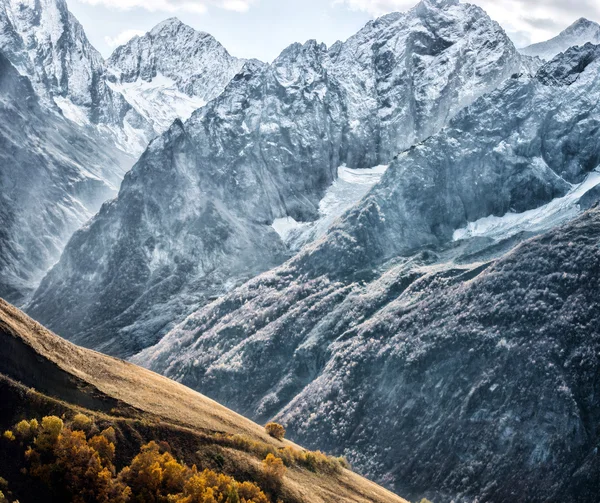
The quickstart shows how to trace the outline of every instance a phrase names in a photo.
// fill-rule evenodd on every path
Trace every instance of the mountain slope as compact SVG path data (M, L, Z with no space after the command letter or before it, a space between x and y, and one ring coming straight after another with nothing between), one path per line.
M600 306L595 295L599 274L600 212L597 208L575 222L525 244L496 262L461 266L439 266L430 254L418 256L363 284L334 283L325 277L286 285L291 271L281 270L258 279L189 319L161 345L162 353L150 349L137 359L258 419L274 416L289 428L293 438L347 455L359 471L412 498L426 494L432 501L515 501L595 501L597 484L598 402L594 390L598 367ZM269 382L248 381L260 370L270 374ZM234 393L243 382L245 391L242 397Z
M47 110L40 102L27 78L21 76L6 58L0 52L0 166L0 212L2 223L0 234L0 295L19 303L35 289L46 272L58 259L70 236L97 211L105 200L116 195L122 175L133 164L133 160L120 152L109 143L93 135L88 135L57 114Z
M582 46L587 43L600 44L600 25L584 18L581 18L555 37L547 41L531 45L520 50L521 53L528 56L539 57L545 60L550 60L559 54L574 46Z
M170 439L176 449L187 442L193 445L182 452L189 458L206 464L211 456L221 456L221 465L245 474L247 478L257 477L254 455L235 448L220 448L219 439L242 434L246 439L268 446L298 448L287 441L280 442L266 435L264 429L214 402L176 383L133 365L76 347L51 333L0 299L0 342L5 350L0 365L0 396L10 397L10 401L2 400L0 419L2 428L11 427L24 414L43 414L61 411L69 415L87 408L89 414L114 425L121 434L129 432L125 437L126 442ZM296 466L289 466L284 478L281 493L285 501L319 503L346 501L360 503L403 503L402 499L347 470L325 475ZM10 471L10 460L0 455L0 465Z
M142 116L152 123L156 131L164 132L176 118L187 120L194 111L218 96L243 65L245 61L230 56L223 46L207 33L198 32L182 23L176 17L162 22L142 37L135 37L126 44L116 49L107 62L109 85L112 89L123 94Z
M488 263L532 233L542 232L578 215L577 201L588 206L597 192L600 152L598 148L600 56L598 45L572 49L543 67L535 78L516 77L464 110L442 132L399 155L369 194L334 225L322 239L304 249L284 266L262 275L191 316L156 345L135 357L134 361L200 390L241 412L258 419L277 417L291 426L298 440L341 447L360 470L410 496L431 489L433 498L484 496L481 501L509 501L510 490L531 501L553 501L569 494L569 475L585 464L582 457L596 437L579 435L593 426L585 412L577 416L577 428L566 432L573 409L552 410L552 400L481 403L474 387L493 371L486 362L503 360L501 339L509 322L518 345L543 348L560 333L566 336L555 343L560 358L594 344L596 332L591 323L581 330L592 338L572 340L551 324L574 308L568 294L560 292L560 281L542 296L553 301L543 308L544 316L527 318L526 311L551 278L574 277L574 287L583 297L575 312L597 317L598 307L590 293L595 287L586 280L595 275L597 247L598 209L573 224L525 246L496 263ZM454 241L456 230L489 215L508 218L567 194L554 214L524 218L517 232ZM522 381L541 388L522 391L534 397L554 395L554 381L520 376L512 381L509 372L496 380L508 389L505 396L518 396ZM519 299L512 298L511 270L491 301L481 303L492 271L513 263ZM585 401L586 370L572 376L568 391ZM259 369L269 368L270 380L246 385L243 397L233 392ZM493 313L502 304L524 316L505 320ZM419 462L404 463L403 450L423 452ZM580 449L561 466L561 453L570 443ZM446 438L454 418L465 428ZM529 351L521 352L515 365L526 367ZM492 429L507 420L506 439ZM556 256L543 245L545 239L557 242ZM534 402L541 413L532 416L525 404ZM552 436L556 427L564 434L565 444ZM388 450L392 436L404 448ZM590 488L591 473L585 469L584 488ZM462 421L467 419L477 426L473 433ZM522 267L514 257L526 252ZM540 256L540 267L529 262ZM544 473L556 478L551 485ZM497 422L485 419L495 413ZM528 426L517 424L528 417ZM529 433L537 428L541 437ZM462 334L458 341L449 334Z
M117 201L105 206L91 224L76 235L60 261L41 286L27 312L81 344L113 354L130 355L154 343L188 313L250 277L283 262L290 254L271 225L278 219L290 217L300 223L319 219L319 204L344 163L348 169L360 169L388 163L396 152L431 135L463 106L492 89L521 68L521 58L504 32L480 8L450 0L425 0L406 14L392 14L370 23L354 37L329 49L313 41L288 47L271 66L249 61L221 95L197 112L184 124L177 122L161 137L155 140L125 180Z

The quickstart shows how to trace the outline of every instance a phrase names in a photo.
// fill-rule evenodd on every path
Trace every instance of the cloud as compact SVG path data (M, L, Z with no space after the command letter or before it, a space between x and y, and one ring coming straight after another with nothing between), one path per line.
M470 0L468 3L479 5L489 14L491 18L499 22L519 47L551 38L582 16L591 20L600 21L600 2L595 0ZM333 0L333 5L344 5L353 10L359 10L377 16L394 11L404 11L414 6L418 0Z
M106 36L104 39L106 43L109 47L114 48L125 44L135 36L140 36L144 35L144 31L129 29L131 30L126 30L113 37Z
M102 5L112 9L125 10L136 8L142 8L151 11L161 11L173 13L173 12L184 11L198 13L204 13L208 8L213 7L219 8L231 11L242 12L247 12L255 0L79 0L83 3L94 5Z
M334 0L334 4L342 4L347 6L352 10L364 11L374 16L378 16L395 11L404 11L414 6L416 2L413 0Z

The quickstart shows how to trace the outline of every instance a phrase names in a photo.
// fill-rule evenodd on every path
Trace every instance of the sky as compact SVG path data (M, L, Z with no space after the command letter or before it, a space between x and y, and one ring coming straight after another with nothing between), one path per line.
M389 12L407 10L416 4L418 0L67 0L70 9L83 25L91 42L107 58L114 48L126 42L135 35L141 35L166 18L175 17L195 28L212 34L236 57L255 58L270 62L286 47L292 43L315 39L330 45L337 40L345 40L359 30L369 19ZM552 37L582 16L600 23L600 0L469 0L484 8L490 16L501 24L519 48Z

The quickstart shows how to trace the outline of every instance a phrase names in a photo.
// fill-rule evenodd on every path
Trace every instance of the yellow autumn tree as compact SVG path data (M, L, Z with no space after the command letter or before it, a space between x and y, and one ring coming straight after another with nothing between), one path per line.
M185 467L176 461L171 454L167 452L161 453L158 444L152 442L142 447L140 453L133 459L132 463L121 472L119 479L130 487L136 496L136 501L147 503L159 503L167 500L168 496L182 493L185 481Z
M21 421L14 429L21 440L29 439L25 456L29 463L27 473L43 482L54 500L78 503L270 503L270 499L258 486L250 482L239 483L234 478L210 470L198 471L195 466L191 468L177 461L170 452L169 444L152 442L143 446L137 456L117 475L114 463L116 451L116 434L112 427L88 438L84 430L74 429L77 425L90 432L99 430L95 424L90 424L83 418L74 419L66 425L56 415L43 418L40 426L36 421ZM282 460L271 455L264 462L270 477L279 482L285 471Z

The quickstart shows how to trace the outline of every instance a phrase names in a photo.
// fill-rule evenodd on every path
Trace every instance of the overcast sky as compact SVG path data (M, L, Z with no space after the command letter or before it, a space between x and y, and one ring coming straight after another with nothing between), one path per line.
M67 0L71 10L83 25L92 43L104 56L108 56L114 47L125 42L134 35L144 33L166 18L175 16L196 29L211 33L235 56L272 61L288 44L314 39L330 44L338 40L344 40L356 32L371 18L395 10L406 10L416 4L417 0ZM500 22L519 47L550 38L582 16L600 22L600 0L470 0L486 9L492 18Z

